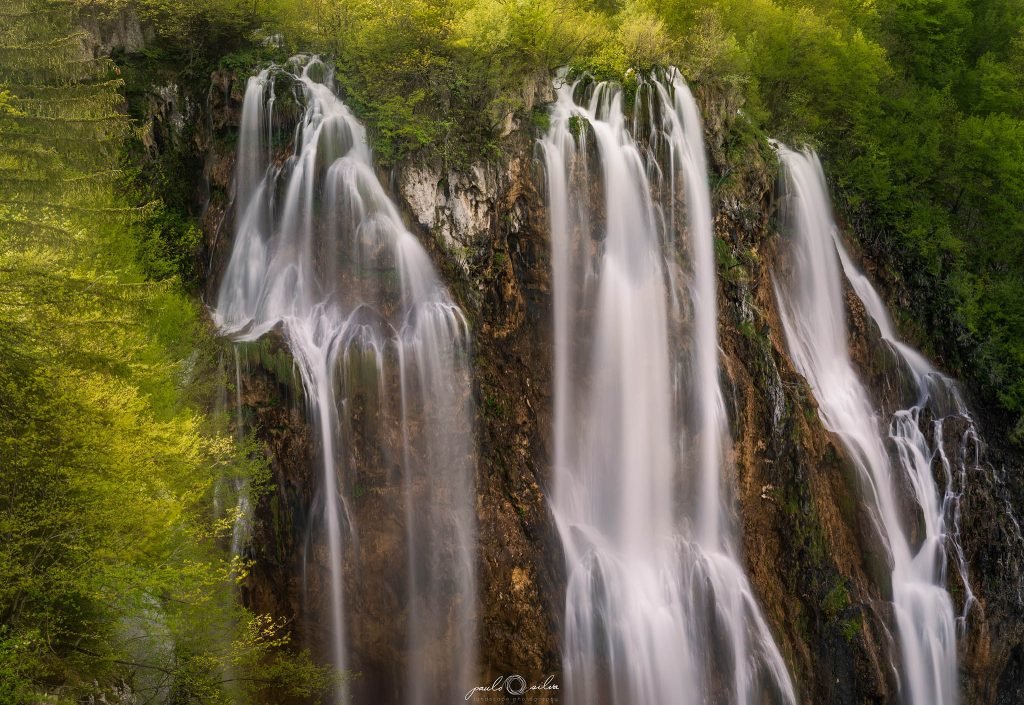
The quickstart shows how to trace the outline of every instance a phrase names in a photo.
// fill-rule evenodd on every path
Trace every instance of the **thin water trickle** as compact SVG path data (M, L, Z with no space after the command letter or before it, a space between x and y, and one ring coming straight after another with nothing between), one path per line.
M549 132L541 142L547 178L555 309L555 466L551 504L564 549L568 576L562 650L567 702L579 705L659 703L795 703L795 694L787 670L739 562L726 451L730 442L719 381L716 288L711 209L701 123L695 100L677 71L640 79L633 121L626 119L623 90L615 84L560 80Z
M405 595L404 631L402 701L411 704L453 702L476 677L476 582L475 455L473 446L467 323L440 281L426 252L405 226L374 172L364 129L334 91L330 68L318 59L302 56L260 72L248 80L240 126L234 196L235 230L232 251L220 288L213 316L222 333L237 341L253 341L277 330L284 336L300 373L308 412L315 428L320 467L319 512L311 542L326 544L328 578L327 617L333 664L342 671L351 667L350 644L361 635L349 633L351 606L345 595L346 566L360 561L355 505L368 491L352 479L358 471L375 483L374 506L404 524L405 586L389 590ZM277 158L275 144L287 143L274 111L287 109L296 114L292 156ZM346 702L351 695L346 687L337 699Z
M252 519L249 480L245 477L238 477L233 480L237 505L236 510L237 514L232 529L231 556L242 556L250 537ZM246 433L242 395L242 365L239 347L240 343L233 344L235 397L235 438L239 449L244 447Z

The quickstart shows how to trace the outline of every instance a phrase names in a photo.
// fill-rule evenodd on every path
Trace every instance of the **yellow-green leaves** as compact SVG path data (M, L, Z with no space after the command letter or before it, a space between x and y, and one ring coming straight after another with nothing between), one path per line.
M306 658L292 659L279 650L288 643L283 624L251 631L253 619L235 601L236 580L246 564L226 551L226 522L212 513L212 487L218 478L249 477L259 464L225 432L205 419L204 398L216 374L209 332L199 320L197 305L181 290L151 228L167 227L166 220L125 199L119 162L123 138L129 131L118 80L111 78L108 63L85 56L71 24L73 4L43 0L12 0L0 15L0 309L0 595L0 703L34 702L58 692L73 700L110 694L125 683L148 700L174 692L178 702L226 703L229 693L229 665L257 668L263 659L281 676L248 681L231 692L246 703L263 687L302 688L312 695L327 677ZM199 238L195 227L183 228L182 240ZM300 687L285 677L301 677Z

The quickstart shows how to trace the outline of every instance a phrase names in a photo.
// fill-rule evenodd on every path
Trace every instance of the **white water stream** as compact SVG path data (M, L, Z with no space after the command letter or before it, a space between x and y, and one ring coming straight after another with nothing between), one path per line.
M308 410L315 428L320 468L318 541L326 544L329 597L326 618L335 666L350 669L349 643L360 635L348 633L350 605L344 591L349 563L357 562L358 529L354 502L352 438L366 431L371 419L380 419L379 439L395 439L381 497L393 497L404 514L406 597L403 700L410 704L455 701L476 678L476 579L475 472L466 321L440 281L424 248L406 228L374 171L364 129L334 91L330 69L317 58L295 57L287 65L271 67L248 80L240 128L234 200L235 228L233 245L213 314L220 331L237 341L253 341L277 330L283 335L300 371ZM291 156L277 158L287 135L275 128L275 111L283 97L291 97L297 119ZM375 405L355 422L356 399L371 399ZM344 688L338 701L349 699Z
M623 90L615 84L584 81L559 85L549 132L541 143L547 176L555 308L555 474L551 502L564 549L568 579L564 618L563 669L569 704L615 703L619 705L795 702L794 688L738 559L730 470L725 460L730 441L719 382L716 283L711 213L702 130L696 102L676 70L666 76L641 79L632 121L625 115Z
M957 619L947 588L947 550L952 553L967 597L960 619L964 620L974 600L967 577L966 563L957 538L958 502L968 458L948 456L943 432L945 417L963 417L968 424L964 439L955 439L959 449L976 440L969 417L952 380L939 373L922 355L899 340L883 302L866 277L855 267L840 241L820 163L812 152L797 152L780 145L784 190L782 219L790 270L776 277L776 289L789 350L797 370L807 379L819 404L819 413L826 427L840 437L859 473L865 501L888 551L901 662L898 671L902 694L909 705L954 705L958 702ZM907 386L908 406L896 410L888 420L873 399L851 360L848 340L844 275L895 357ZM908 516L900 488L908 488L916 516ZM944 480L940 488L936 474Z

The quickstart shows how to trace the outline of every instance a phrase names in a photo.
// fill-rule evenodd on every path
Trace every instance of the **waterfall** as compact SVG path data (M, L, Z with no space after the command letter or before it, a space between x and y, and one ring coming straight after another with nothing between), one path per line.
M727 449L730 443L719 381L712 219L701 123L694 98L676 70L640 80L631 121L624 111L625 92L616 83L560 82L548 133L540 143L546 170L552 245L555 352L555 460L551 505L565 554L567 577L562 653L567 700L577 705L657 703L795 703L793 686L739 561Z
M330 68L318 59L301 56L260 72L248 80L240 126L234 196L235 226L233 247L217 297L214 318L222 333L237 341L253 341L276 331L284 337L299 369L306 406L315 430L320 477L309 542L315 555L326 554L328 595L313 621L327 624L332 661L341 671L353 667L352 644L384 637L351 626L366 609L354 610L355 600L405 609L387 622L405 631L397 648L405 662L398 694L377 692L357 699L376 701L397 699L410 704L456 701L476 677L476 563L475 472L467 322L440 281L425 250L405 225L375 174L364 128L335 93ZM372 583L371 577L402 575L402 585ZM289 134L280 125L294 122L291 156L283 157ZM375 550L379 561L369 568L362 559ZM348 685L337 696L342 703L354 696ZM360 543L360 533L372 533L374 540ZM345 593L350 585L358 585L359 596Z
M797 370L807 379L818 402L822 423L840 438L859 474L866 504L888 551L892 574L892 596L901 655L900 688L909 705L955 705L958 701L956 636L957 623L952 600L946 589L948 546L966 593L961 624L974 601L967 577L966 561L958 540L959 488L963 487L971 447L978 447L974 427L954 383L935 369L921 354L899 341L881 297L852 262L839 239L820 163L812 152L797 152L779 145L784 192L781 215L790 270L775 277L775 287L788 346ZM909 406L895 410L887 423L883 411L876 408L849 355L843 274L899 365ZM951 417L964 420L962 437L947 440L944 427ZM908 511L901 492L913 500L913 509ZM946 485L940 489L934 479L939 473ZM951 456L946 449L950 442L959 451Z

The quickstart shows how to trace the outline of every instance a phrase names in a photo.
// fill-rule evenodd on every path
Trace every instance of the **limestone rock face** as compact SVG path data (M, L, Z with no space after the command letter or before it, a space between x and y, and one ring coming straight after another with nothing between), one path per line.
M464 171L450 170L443 172L422 164L410 164L399 171L399 190L417 224L440 237L446 250L465 255L465 250L490 234L493 219L496 212L497 174L493 165L477 164Z
M560 547L544 499L550 471L552 410L550 293L546 210L535 177L530 136L516 133L508 145L507 157L497 163L478 163L458 172L412 161L396 167L400 199L410 215L410 225L432 249L450 288L469 318L474 336L479 465L477 480L481 562L479 576L482 603L481 628L482 684L502 675L519 674L532 683L559 672L556 624L562 607L559 574L561 567Z
M151 29L143 26L134 10L130 8L123 8L115 11L86 6L79 16L79 25L85 32L83 43L83 51L90 57L109 57L115 50L129 53L142 51L153 36Z

